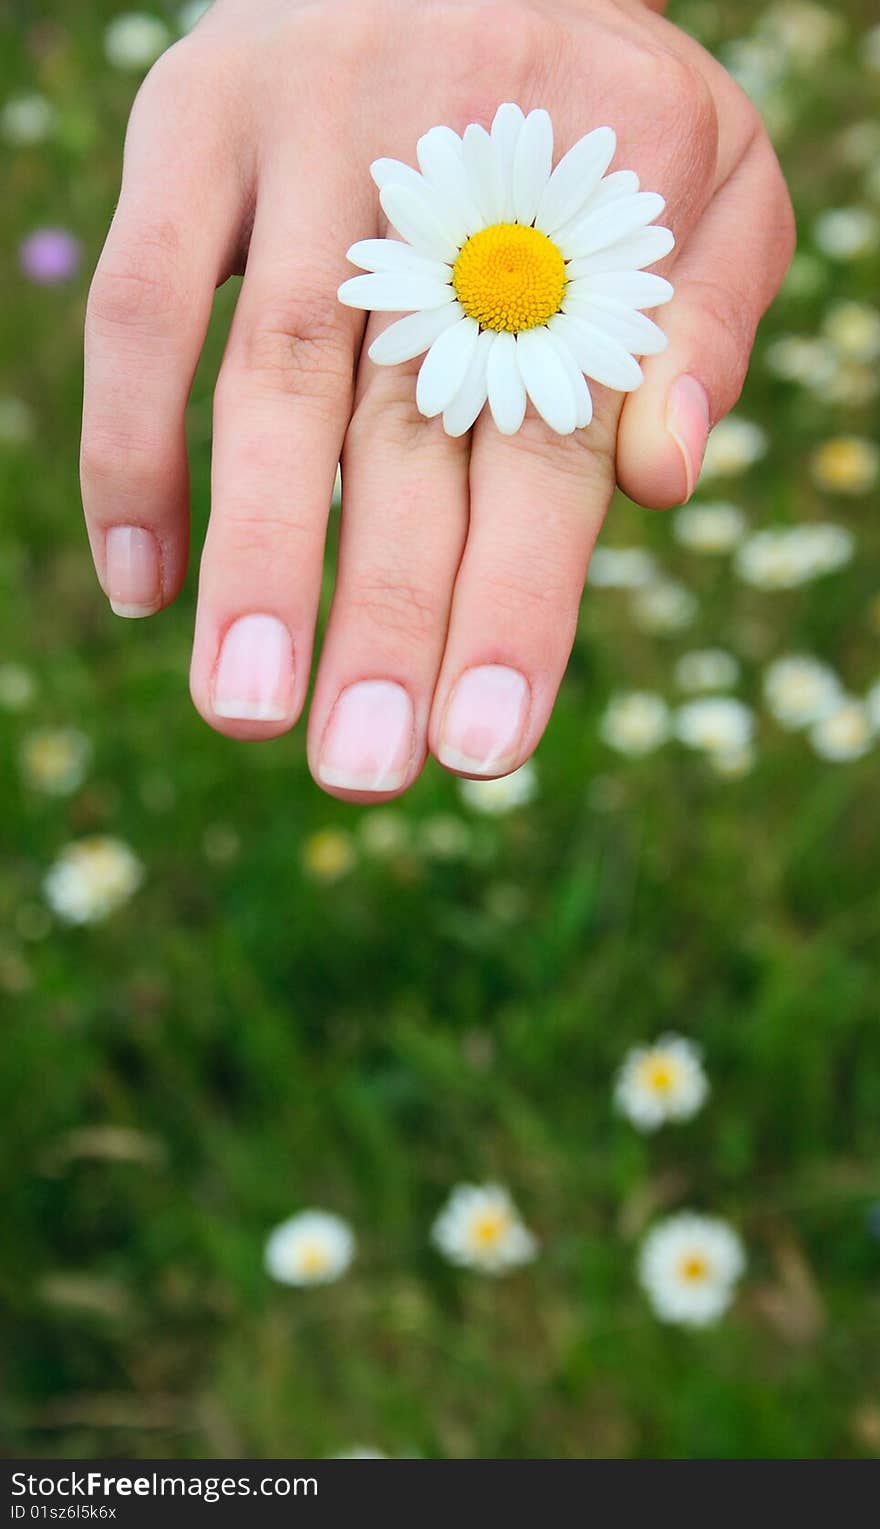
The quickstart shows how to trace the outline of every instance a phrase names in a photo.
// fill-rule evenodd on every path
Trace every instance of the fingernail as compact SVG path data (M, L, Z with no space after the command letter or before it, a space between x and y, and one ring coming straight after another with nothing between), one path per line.
M686 479L686 499L691 497L699 477L708 438L710 422L709 401L704 389L694 376L685 373L677 379L670 389L667 407L667 428L678 446L684 463Z
M161 566L158 542L150 531L140 527L123 525L110 528L105 536L105 571L104 586L112 610L119 616L130 618L140 618L154 613L161 604Z
M515 765L529 704L529 685L522 674L507 666L485 665L466 671L457 682L443 720L438 757L441 763L454 770L477 775L492 775L502 773Z
M388 681L363 681L350 686L341 693L332 712L321 746L317 775L323 784L347 790L385 792L398 790L407 779L413 752L414 712L410 697L401 685Z
M219 718L265 722L283 721L291 713L294 672L293 644L287 627L273 615L253 614L238 619L229 628L223 641L215 674L213 690L213 711Z

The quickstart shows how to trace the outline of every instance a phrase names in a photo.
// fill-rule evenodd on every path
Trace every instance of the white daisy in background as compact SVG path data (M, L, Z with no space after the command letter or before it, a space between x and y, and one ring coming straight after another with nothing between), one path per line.
M691 692L725 690L736 685L740 676L740 664L733 655L722 649L710 648L686 653L680 657L675 666L675 679L681 689Z
M473 780L461 779L458 784L459 791L466 804L473 809L487 815L501 815L527 804L536 796L538 781L537 772L533 763L529 760L517 770L505 776L489 780Z
M714 749L708 753L708 763L716 775L726 779L740 779L747 775L754 768L756 756L751 744L734 748Z
M730 415L718 423L710 434L700 475L701 481L715 477L739 476L767 454L767 433L757 424L734 415Z
M34 789L50 795L67 796L77 790L84 780L91 758L92 750L90 740L76 729L46 729L29 734L22 743L19 758L22 775L27 785Z
M700 1049L676 1033L663 1036L651 1045L634 1048L625 1057L614 1086L615 1107L639 1130L649 1132L668 1122L681 1122L691 1118L700 1110L709 1092L709 1084L702 1065Z
M265 1267L270 1276L281 1283L296 1286L313 1286L333 1283L348 1271L355 1255L355 1237L348 1223L336 1215L326 1211L313 1209L300 1212L274 1228L267 1239L264 1256Z
M813 223L813 238L818 249L829 258L844 261L856 259L871 252L876 248L880 229L877 217L867 208L859 206L825 210Z
M692 625L698 613L699 603L694 593L684 585L670 579L663 579L636 591L630 603L630 612L634 624L642 630L660 635L679 632Z
M0 399L0 445L18 446L29 440L34 435L34 420L31 410L25 402L13 395L2 395Z
M865 708L872 726L876 731L880 732L880 679L870 689L865 698Z
M0 134L7 143L16 146L30 146L45 140L53 130L55 114L52 104L43 96L37 93L28 93L8 99L0 111Z
M867 67L880 74L880 25L875 25L867 31L862 40L862 53Z
M453 814L437 813L425 819L418 828L418 845L423 854L429 859L441 862L448 862L468 858L474 846L474 831L471 825Z
M538 1252L536 1240L525 1226L507 1190L498 1184L475 1185L463 1184L455 1188L434 1223L431 1235L435 1246L451 1263L489 1274L498 1275L532 1261Z
M639 1279L657 1316L664 1321L685 1326L702 1327L712 1325L722 1317L732 1302L737 1284L745 1269L745 1253L741 1239L733 1228L722 1219L682 1211L658 1223L648 1234L641 1247L638 1264Z
M858 436L840 436L825 441L812 456L810 466L812 477L821 489L831 492L858 495L868 492L875 484L880 473L880 448L872 441Z
M388 859L407 853L412 848L412 834L410 822L405 813L390 807L378 807L364 812L360 820L358 836L360 844L367 854L378 859Z
M854 537L845 527L826 523L813 523L792 527L768 528L753 534L738 548L735 565L739 578L752 586L766 591L794 588L842 567L851 560L854 550Z
M26 709L33 701L37 688L32 674L22 666L14 662L0 663L0 708L10 712L15 712Z
M104 32L104 52L109 63L114 67L124 70L139 71L148 69L167 48L172 39L166 24L160 17L142 12L128 12L118 16L109 23Z
M620 548L599 546L594 549L589 565L588 584L598 588L621 589L629 590L641 588L653 581L656 576L656 567L653 557L647 550L636 547Z
M869 363L880 360L880 311L867 304L853 301L837 301L829 308L822 325L824 336L845 359Z
M811 0L777 0L759 18L756 29L759 36L765 37L780 50L789 65L808 71L816 67L846 35L847 27L842 17Z
M835 375L837 363L834 348L830 341L816 336L783 335L768 345L764 353L764 364L773 375L806 387L813 391L821 391L829 384Z
M790 654L775 660L765 669L763 680L763 694L768 709L779 724L790 731L814 724L836 709L842 698L842 689L838 675L830 666L810 655Z
M635 691L612 697L599 723L600 736L608 746L624 754L640 756L650 753L666 742L670 735L670 716L667 704L661 696L651 692Z
M607 174L617 143L613 129L601 126L580 139L553 169L553 128L549 113L506 103L499 108L490 131L471 123L461 137L447 127L434 127L417 142L420 173L395 160L381 158L370 167L386 217L403 239L364 240L349 249L349 259L369 273L346 281L338 292L342 303L372 311L408 313L374 340L368 355L378 365L396 365L428 352L418 375L416 402L426 418L441 415L448 435L459 436L471 428L487 402L499 431L514 435L523 423L528 399L547 424L561 436L590 424L593 404L586 378L627 393L643 381L636 358L665 350L666 337L640 310L653 308L673 297L671 283L643 269L667 255L675 242L669 229L650 226L666 206L660 194L640 191L638 176L628 169Z
M71 924L87 924L97 922L109 916L131 898L143 881L143 867L130 848L123 842L113 837L95 835L72 843L64 849L45 877L44 890L47 902L58 917Z
M732 551L742 538L746 528L746 520L741 510L733 504L724 502L690 504L678 511L673 522L673 532L679 543L696 552L707 554L722 554Z
M749 707L735 698L723 696L709 696L686 703L674 713L674 730L676 736L685 746L711 754L735 753L750 746L753 737L755 721L754 714Z
M856 699L844 696L836 707L814 724L810 730L809 737L812 748L819 756L831 762L848 762L860 759L870 751L875 741L875 730L867 707Z

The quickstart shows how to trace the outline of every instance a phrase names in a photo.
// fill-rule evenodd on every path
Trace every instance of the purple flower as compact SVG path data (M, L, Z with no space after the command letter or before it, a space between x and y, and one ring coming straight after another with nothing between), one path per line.
M78 240L68 231L58 228L43 228L35 231L22 242L19 252L20 265L24 275L37 284L49 286L59 284L72 278L79 269L81 257L81 247Z

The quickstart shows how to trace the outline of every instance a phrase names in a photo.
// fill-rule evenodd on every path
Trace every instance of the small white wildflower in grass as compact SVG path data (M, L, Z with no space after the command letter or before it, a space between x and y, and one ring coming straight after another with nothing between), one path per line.
M13 395L0 396L0 445L19 446L30 440L34 432L34 420L30 409L24 401Z
M757 424L731 414L717 424L709 437L701 473L701 481L716 477L736 476L743 473L765 456L767 448L767 437L765 431Z
M406 852L411 846L412 836L409 820L403 812L393 807L379 807L366 811L361 818L358 837L361 845L367 854L378 859L390 858Z
M351 1227L341 1218L329 1212L315 1209L300 1212L274 1228L266 1242L264 1260L266 1269L271 1277L282 1283L294 1286L313 1286L330 1284L346 1273L355 1257L355 1239Z
M856 259L873 251L877 245L880 223L871 210L861 205L827 210L818 217L813 225L813 238L818 248L829 258L844 261Z
M355 846L351 836L342 830L324 829L309 835L304 842L301 851L303 869L308 876L317 881L332 882L339 880L351 872L356 862Z
M36 693L36 684L32 675L22 666L14 662L0 663L0 709L12 712L24 710L32 701Z
M638 589L650 583L656 577L656 569L653 557L646 549L638 548L595 547L589 566L588 581L593 587L616 589Z
M811 0L775 0L760 16L757 26L757 36L766 38L780 51L786 62L799 69L811 70L846 36L847 24L840 15Z
M728 1223L720 1219L691 1212L680 1212L656 1224L648 1234L641 1247L638 1264L639 1280L659 1320L683 1326L705 1327L716 1323L728 1309L745 1268L745 1253L740 1237Z
M873 746L875 732L868 709L856 699L844 697L837 707L812 726L809 737L812 748L819 756L831 762L848 762L862 758Z
M668 706L662 697L652 692L634 691L612 697L599 724L600 736L608 746L624 754L640 756L650 753L666 742L670 734L670 718Z
M748 748L752 740L754 729L754 715L750 708L740 701L730 697L708 696L685 704L676 711L674 717L675 735L685 746L710 753L728 753Z
M661 1036L653 1045L634 1048L626 1056L617 1077L614 1090L616 1108L640 1131L650 1132L669 1122L680 1122L692 1118L701 1108L708 1094L709 1086L702 1064L700 1050L690 1041L676 1034Z
M862 40L862 53L867 67L873 71L880 73L880 25L875 25L867 31Z
M531 1261L537 1254L537 1243L523 1223L507 1189L497 1184L476 1185L462 1184L455 1188L434 1223L431 1236L435 1246L452 1263L488 1274L499 1275Z
M733 655L722 649L709 648L686 653L681 656L675 666L675 679L681 689L691 692L697 692L729 689L737 684L740 676L740 664Z
M839 359L832 375L829 379L824 390L824 396L827 402L852 407L859 407L877 396L880 391L880 377L876 365L843 359Z
M849 123L836 138L835 144L838 156L842 163L853 168L862 169L875 163L880 155L880 123L872 117Z
M16 146L30 146L41 142L47 138L53 129L55 118L54 108L46 98L37 93L27 93L9 99L0 110L0 135L10 144Z
M767 591L793 588L840 568L850 561L854 550L854 538L845 527L823 522L793 527L768 528L753 534L737 550L735 566L739 577L753 587Z
M91 743L85 735L74 729L46 729L29 734L23 741L19 756L22 775L27 785L46 794L62 796L76 791L83 781L91 758Z
M679 543L696 552L707 554L722 554L732 551L744 535L747 522L740 508L728 502L708 502L689 505L677 511L673 524L674 534Z
M875 484L880 473L880 448L872 441L858 436L840 436L825 441L812 456L810 466L813 479L821 489L831 492L856 495L867 493Z
M754 749L749 745L730 749L713 749L708 755L708 761L715 774L725 779L741 779L751 772L754 767L756 757Z
M773 661L765 671L763 679L763 692L766 705L778 723L787 730L796 730L816 723L836 708L842 698L842 689L838 676L830 666L810 655L789 654Z
M880 311L865 303L850 301L838 301L829 308L823 323L823 331L827 339L840 354L848 359L869 363L880 359Z
M157 16L142 12L128 12L118 16L109 23L104 32L104 49L106 58L112 66L123 70L140 71L148 69L168 46L171 40L169 29L163 20Z
M869 690L865 698L865 707L872 726L876 731L880 731L880 679Z
M642 630L660 635L678 632L692 625L698 613L699 603L693 592L684 585L672 580L665 579L639 590L632 596L630 609L633 622Z
M418 836L419 847L429 859L443 862L464 859L471 853L474 841L474 832L470 824L451 814L433 814L420 825Z
M835 372L836 359L834 349L830 340L811 336L784 335L769 344L764 353L764 364L770 372L786 381L794 382L815 391L820 390L829 383Z
M143 880L143 867L129 847L117 838L96 835L73 842L64 849L45 877L44 890L47 902L58 917L71 924L95 923L109 916L131 898Z
M459 790L462 798L470 808L487 815L501 815L530 803L536 795L538 783L537 770L532 762L528 761L517 770L506 776L490 780L459 780Z

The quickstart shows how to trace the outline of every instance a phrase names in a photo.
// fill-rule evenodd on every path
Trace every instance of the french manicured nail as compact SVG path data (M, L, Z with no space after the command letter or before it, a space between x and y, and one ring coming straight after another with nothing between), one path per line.
M389 681L371 680L353 684L341 693L332 712L322 742L318 766L318 777L323 784L341 789L375 792L397 791L406 781L412 759L414 735L414 712L410 697L401 685Z
M438 757L442 764L457 771L478 775L500 774L513 767L516 760L529 706L529 686L523 675L514 669L499 665L486 665L467 670L457 682L443 719Z
M294 669L293 644L287 627L275 617L267 614L252 614L238 619L228 629L222 644L214 679L212 704L214 713L220 718L264 722L283 721L291 712Z
M677 379L670 389L667 407L667 427L678 447L683 459L686 478L686 498L690 499L698 480L708 439L710 423L709 400L703 387L692 375L684 374Z
M160 607L162 595L160 551L155 537L150 531L140 527L122 525L108 529L105 539L105 591L112 609L119 617L140 618L154 613Z

